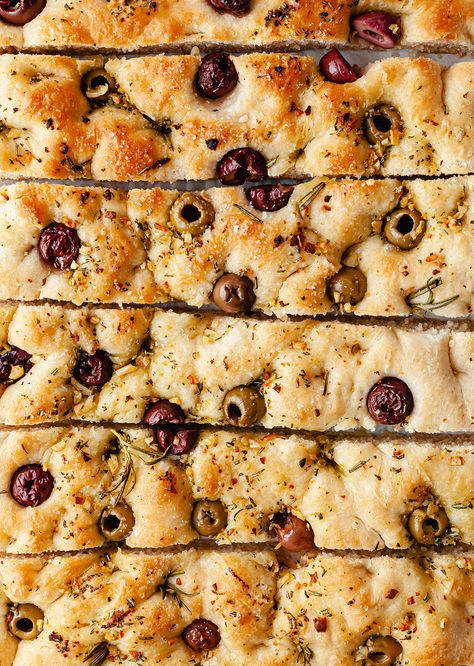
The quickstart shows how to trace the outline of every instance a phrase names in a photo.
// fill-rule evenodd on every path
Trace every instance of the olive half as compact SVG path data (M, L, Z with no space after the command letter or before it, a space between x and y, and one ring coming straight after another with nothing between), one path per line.
M96 68L86 73L82 78L81 83L81 89L86 98L92 101L99 102L105 101L109 97L115 86L115 83L112 77L102 68Z
M369 651L368 655L364 661L364 666L393 666L397 661L398 657L402 654L403 650L401 644L394 638L390 636L376 636L369 639L366 644Z
M426 507L420 507L414 510L410 515L408 519L408 530L416 541L424 545L433 545L445 533L449 526L449 520L445 510L434 502L430 502Z
M421 241L425 233L426 228L426 224L418 211L405 208L394 211L389 215L385 224L383 232L386 239L395 246L403 250L409 250L417 246Z
M265 414L266 408L264 399L256 387L252 386L239 386L232 389L226 394L223 404L223 408L226 419L233 425L241 427L247 427L261 420Z
M42 610L35 605L27 603L13 606L10 610L7 617L7 622L8 628L11 634L16 637L23 640L33 640L41 633L43 626L44 614Z
M181 194L175 201L170 210L170 222L172 227L181 234L188 233L194 236L200 235L214 222L215 216L215 211L213 205L202 197L194 193L190 192Z
M327 291L328 296L333 303L337 305L344 305L348 304L354 306L364 299L367 289L367 280L365 276L359 269L350 267L343 267L340 271L329 280Z
M199 500L194 506L192 514L192 523L195 530L202 536L214 536L226 528L227 522L227 512L221 501Z
M383 146L393 145L394 141L394 132L402 131L402 120L399 112L391 106L386 104L383 104L369 110L364 122L364 132L369 143L373 145L385 145Z
M131 508L126 503L120 503L115 506L110 506L104 509L100 517L99 524L99 528L102 535L109 541L123 541L131 532L135 523L134 516Z

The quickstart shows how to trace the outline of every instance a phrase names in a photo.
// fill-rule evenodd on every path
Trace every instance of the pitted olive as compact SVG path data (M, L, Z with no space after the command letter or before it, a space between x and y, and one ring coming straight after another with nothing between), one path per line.
M43 626L44 614L42 610L35 605L27 603L13 606L10 610L7 616L7 623L10 633L17 638L24 640L33 640L41 633Z
M215 216L215 211L213 205L202 197L194 193L188 192L180 195L173 204L170 210L170 218L171 226L181 234L188 233L194 236L200 235L214 222Z
M424 545L433 545L445 533L449 526L449 520L445 510L434 502L430 502L427 507L420 507L414 510L410 515L408 521L408 528L411 534L416 541Z
M227 522L227 512L221 501L199 500L194 506L192 516L192 522L195 530L202 536L214 536L226 528Z
M256 299L254 291L254 285L251 279L244 275L240 276L232 273L224 273L216 282L213 288L212 296L215 303L219 308L225 312L236 314L244 312L252 307Z
M366 646L369 650L369 654L363 662L364 666L393 666L397 661L398 657L402 654L403 650L401 644L394 638L390 636L376 636L371 638L367 641Z
M239 386L230 390L226 395L224 399L223 408L226 419L233 425L243 427L248 427L261 420L265 414L266 408L264 399L256 387L252 386Z
M101 102L106 101L114 89L115 83L112 77L102 68L96 68L86 73L82 78L81 83L81 89L86 98L95 102Z
M422 219L421 214L417 211L404 208L395 211L389 215L385 224L383 232L386 239L395 246L403 250L409 250L417 246L421 241L425 233L426 227L426 222Z
M109 541L123 541L131 532L134 526L135 522L134 516L131 508L126 503L119 503L118 505L105 508L100 517L99 524L99 528L102 535Z
M367 289L367 280L365 276L359 269L345 266L335 275L329 281L327 291L329 299L337 305L342 305L349 304L353 307L360 302L365 296Z
M399 112L391 106L386 104L383 104L369 110L364 122L364 129L366 137L370 144L375 145L390 145L394 144L392 132L402 131L402 120Z

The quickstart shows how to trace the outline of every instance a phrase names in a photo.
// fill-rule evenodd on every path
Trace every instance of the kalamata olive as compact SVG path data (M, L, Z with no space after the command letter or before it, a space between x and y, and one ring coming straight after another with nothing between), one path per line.
M379 423L386 425L392 425L401 423L412 413L414 406L414 402L412 393L407 384L398 378L390 377L385 377L377 382L371 389L368 395L367 402L367 408L372 418Z
M241 185L248 181L258 181L267 178L268 174L266 161L262 154L257 151L250 148L239 148L230 151L223 156L217 165L217 176L222 184L227 185Z
M122 541L130 534L134 527L135 521L132 509L126 503L119 503L119 504L105 508L102 513L99 520L99 530L106 540L115 542Z
M112 77L102 68L96 68L86 73L82 78L81 83L81 89L86 98L94 102L101 102L106 101L115 88L115 83Z
M14 383L26 375L33 366L33 364L30 360L32 355L25 351L15 347L13 347L7 351L0 352L0 383Z
M16 502L22 506L29 507L36 507L44 503L51 495L54 485L54 481L53 477L49 471L44 469L40 464L29 464L21 467L16 470L12 477L10 485L10 491L11 495Z
M258 186L250 188L245 191L246 197L253 207L261 211L272 212L278 211L286 206L294 190L294 186L287 186L279 184L269 185Z
M43 628L44 614L42 610L35 605L28 603L15 605L10 608L7 617L7 623L8 629L13 636L22 640L33 640L42 632Z
M402 129L402 120L399 112L391 106L386 104L382 104L369 110L364 121L364 131L367 139L370 144L375 145L388 146L396 143L396 136Z
M402 250L409 250L417 246L421 241L425 233L426 227L426 222L422 219L421 214L417 211L404 208L392 212L388 217L383 230L385 238L391 243Z
M209 99L219 99L230 93L236 86L238 82L238 75L233 62L229 55L225 53L212 53L203 58L195 77L195 84L197 92L202 96Z
M180 406L168 400L164 399L148 405L143 418L144 423L152 427L165 424L182 424L185 420L185 414Z
M266 410L265 400L258 390L256 386L238 386L227 392L223 402L223 409L226 420L233 425L241 427L248 427L261 420L265 414Z
M173 204L170 210L170 223L173 228L181 234L188 233L192 236L196 236L201 234L214 222L215 216L215 211L212 203L201 196L191 192L187 192L180 195Z
M159 447L163 451L169 450L172 455L181 455L189 451L196 442L199 435L198 431L194 430L177 430L176 432L157 427L157 426L167 424L182 424L185 420L185 415L180 406L167 400L161 400L148 406L143 419L145 423L153 428L155 439Z
M342 55L337 49L332 49L322 57L319 63L319 68L325 79L331 82L341 84L355 82L358 78L358 77L351 65Z
M185 643L194 651L201 652L214 649L219 645L221 638L219 630L216 624L208 620L202 619L196 619L183 630L182 637Z
M79 237L76 230L61 223L51 223L42 232L39 239L38 248L39 253L42 259L59 270L64 270L70 267L73 262L78 256L81 245Z
M365 276L359 269L351 267L344 266L341 270L330 279L328 283L327 293L331 301L337 305L344 305L348 304L354 306L364 299L367 289L367 280Z
M280 513L273 516L274 527L278 540L282 547L291 552L305 552L314 548L314 533L311 526L308 522L301 519L290 513Z
M364 662L364 666L393 666L397 661L398 657L402 654L403 650L401 644L394 638L390 636L376 636L368 639L365 645L368 650L368 655Z
M232 14L236 16L241 16L247 13L250 8L251 0L207 0L208 2L214 9L220 13L228 13Z
M246 276L240 276L230 273L226 273L219 278L214 286L212 296L216 305L223 311L236 314L244 312L250 309L255 301L255 295L253 289L253 282Z
M22 26L28 23L38 16L44 9L46 5L46 0L0 0L0 18L13 25Z
M359 37L370 43L385 49L389 49L395 47L399 39L400 27L399 19L395 16L385 11L373 11L357 16L352 19L352 27Z
M113 365L111 360L107 353L101 350L99 350L92 355L82 355L77 362L73 371L73 376L78 382L87 387L92 388L101 387L109 381L113 374Z
M202 536L214 536L226 528L227 522L227 512L221 501L201 500L195 503L192 514L192 523L195 530Z
M449 526L449 520L445 510L434 502L430 502L426 507L420 507L415 509L410 515L408 521L408 529L416 541L424 545L433 545L445 532Z

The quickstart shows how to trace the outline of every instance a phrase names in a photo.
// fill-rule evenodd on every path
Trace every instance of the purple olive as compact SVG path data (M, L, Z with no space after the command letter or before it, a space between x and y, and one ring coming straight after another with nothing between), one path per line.
M236 86L238 82L238 75L233 62L229 55L225 53L212 53L203 58L195 77L195 85L197 90L200 95L206 98L215 100L221 98L231 92Z
M56 268L62 270L69 268L73 261L77 258L81 244L76 230L61 223L51 223L42 232L39 239L38 249L42 259Z
M39 464L30 464L21 467L16 470L11 480L10 491L12 496L18 504L27 507L34 507L38 506L47 500L50 496L52 492L54 484L54 480L50 472L46 470Z
M341 84L355 82L358 78L358 77L351 65L342 55L337 49L332 49L322 57L319 63L319 68L325 79L331 82Z
M210 5L217 11L220 13L228 13L232 14L236 16L241 16L248 12L250 8L251 0L207 0Z
M185 415L180 406L168 400L163 399L149 405L143 418L144 423L152 427L165 424L182 424L185 420Z
M266 161L262 154L250 148L238 148L230 151L223 156L217 165L217 175L221 183L225 185L241 185L247 181L257 181L267 178L268 174Z
M0 18L13 25L22 26L34 19L43 11L46 5L46 0L0 0Z
M32 355L25 351L15 347L10 348L12 349L0 353L0 383L14 383L23 377L33 367L33 363L30 360ZM14 368L18 368L20 372L14 370Z
M293 552L305 552L314 548L314 533L311 525L307 522L297 517L290 513L279 513L274 516L274 528L279 542L284 549Z
M202 619L195 620L183 630L182 637L185 643L192 649L199 652L211 650L217 647L220 642L221 638L219 630L216 624L208 620Z
M366 41L385 49L389 49L395 47L399 39L398 31L400 26L398 18L391 14L383 11L372 11L365 14L359 15L352 20L352 26L358 36Z
M83 355L76 364L73 372L74 378L83 385L90 388L100 387L107 383L111 378L113 373L113 365L107 353L99 349L94 355Z
M398 378L390 377L385 377L377 382L371 389L368 395L367 402L367 408L372 418L377 422L386 425L392 425L401 423L412 413L414 406L414 401L412 393L407 384Z
M181 455L189 451L191 447L195 444L198 438L198 432L195 430L179 430L175 432L158 427L156 426L167 424L182 424L185 420L185 415L180 406L167 400L161 400L148 406L143 419L146 424L153 427L155 439L159 447L163 451L169 450L172 455Z
M279 184L269 185L258 186L250 188L245 191L246 197L253 207L261 211L272 212L278 211L286 206L294 190L294 186L287 186Z

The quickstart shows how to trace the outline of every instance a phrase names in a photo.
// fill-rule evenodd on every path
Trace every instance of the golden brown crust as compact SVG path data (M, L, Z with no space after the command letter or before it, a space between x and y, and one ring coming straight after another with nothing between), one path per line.
M5 270L0 290L0 299L36 300L44 298L81 304L87 302L144 304L179 300L196 307L211 303L213 285L223 272L245 274L253 281L256 298L255 308L281 316L288 314L311 315L328 312L333 306L326 293L328 280L340 270L342 263L359 267L368 280L368 291L359 304L341 308L355 314L385 316L424 312L423 306L445 316L467 316L472 312L474 279L472 261L473 234L470 222L474 213L474 180L471 176L430 181L414 180L335 181L320 179L296 186L288 205L278 212L263 213L250 207L242 188L217 188L195 193L212 204L216 219L198 236L177 232L170 217L170 209L180 193L158 188L126 191L26 183L7 186L0 191L0 259ZM42 261L37 249L40 234L53 220L77 229L82 245L79 257L70 270L60 271ZM385 240L383 227L391 211L408 207L419 211L427 225L421 244L406 252ZM428 303L428 297L409 298L429 282L434 284L434 303Z

